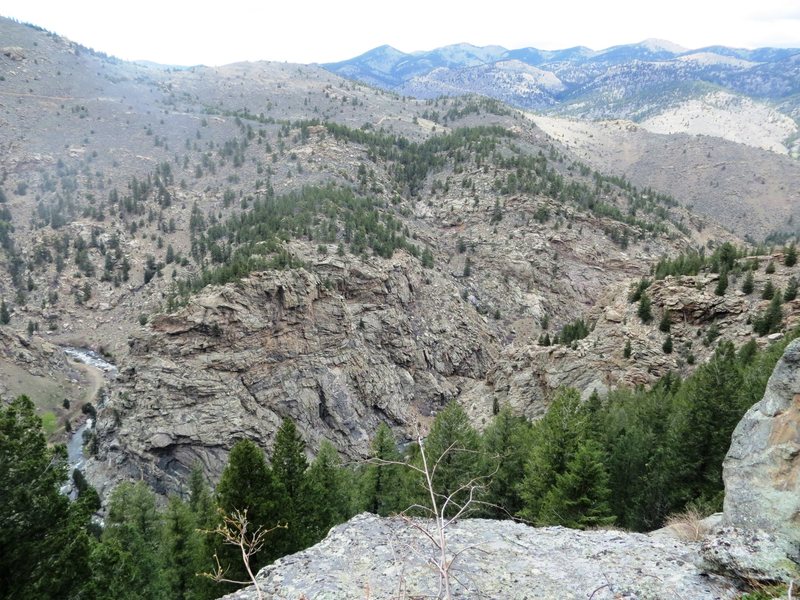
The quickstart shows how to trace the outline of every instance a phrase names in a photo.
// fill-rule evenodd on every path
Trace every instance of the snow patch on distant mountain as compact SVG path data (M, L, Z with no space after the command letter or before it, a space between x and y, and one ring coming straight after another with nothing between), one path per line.
M434 57L446 65L457 65L462 67L466 67L489 63L498 59L508 52L506 49L500 46L491 46L481 47L465 43L461 43L447 46L426 52L415 52L413 56L423 56Z
M716 92L698 98L694 98L666 110L639 123L641 127L655 133L669 134L678 133L714 136L784 154L789 153L784 141L798 132L798 127L792 119L766 104L744 97L724 92Z
M745 69L753 67L759 64L755 62L741 59L729 56L725 56L711 52L698 52L678 57L676 60L684 62L692 62L704 65L726 65Z
M552 94L563 91L565 87L563 83L554 73L534 67L517 60L505 60L491 64L459 69L454 69L443 67L435 69L426 74L414 77L403 86L402 93L426 97L475 93L493 97L515 104L546 105L554 102Z
M670 41L655 38L649 38L638 44L640 46L654 52L666 51L675 54L681 54L690 50Z

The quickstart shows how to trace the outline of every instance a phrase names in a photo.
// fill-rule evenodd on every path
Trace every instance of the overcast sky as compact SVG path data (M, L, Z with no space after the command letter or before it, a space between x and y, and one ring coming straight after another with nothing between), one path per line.
M643 0L494 0L490 2L419 0L388 2L353 0L287 0L251 2L240 0L193 1L173 0L2 0L0 14L41 26L97 50L129 60L143 59L168 64L224 64L244 60L270 60L310 63L347 59L385 43L404 51L427 50L452 43L495 44L511 48L531 46L545 50L582 45L597 49L654 38L664 39L692 49L714 44L751 48L765 46L800 47L800 0L672 0L654 3Z

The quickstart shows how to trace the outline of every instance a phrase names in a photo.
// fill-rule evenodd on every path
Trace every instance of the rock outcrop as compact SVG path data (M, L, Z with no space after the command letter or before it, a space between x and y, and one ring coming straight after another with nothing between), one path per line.
M731 573L743 578L766 581L781 580L787 581L800 576L800 451L800 339L788 345L768 382L763 398L748 411L734 431L731 445L723 466L723 475L725 484L724 527L704 545L703 553L708 563L718 571Z
M449 558L455 557L451 579L454 598L534 598L538 600L605 600L623 598L720 600L737 597L735 587L726 579L705 574L695 566L698 545L668 538L612 531L577 531L558 527L534 528L516 522L475 519L456 522L448 532ZM381 599L401 597L438 597L438 574L427 561L436 557L435 548L418 531L400 518L383 519L369 514L362 514L333 529L324 541L304 551L284 558L260 571L258 581L266 597L277 600L366 598ZM254 586L225 597L229 600L248 600L257 598Z
M788 346L768 382L763 399L747 412L734 431L731 446L723 466L723 473L726 489L724 512L726 522L751 529L760 529L783 536L800 544L800 340L796 340Z
M100 417L101 454L90 470L117 477L143 474L159 491L173 489L196 461L203 463L209 476L216 477L224 466L228 451L239 439L248 438L269 449L282 417L292 417L312 452L326 438L347 456L365 455L379 422L411 427L458 394L464 383L483 378L494 359L497 343L479 313L463 310L458 293L408 255L400 252L393 259L374 266L331 258L312 272L302 269L254 273L238 284L207 288L178 313L157 318L150 331L131 340L131 358L119 376L119 390Z

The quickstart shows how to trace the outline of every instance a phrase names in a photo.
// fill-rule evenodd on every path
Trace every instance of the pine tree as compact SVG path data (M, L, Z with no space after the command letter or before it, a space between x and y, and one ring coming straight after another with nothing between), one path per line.
M526 419L512 415L508 408L504 407L498 413L486 429L482 437L485 466L480 470L485 473L493 473L490 479L483 499L489 504L482 512L488 517L501 519L510 518L523 508L518 486L520 473L524 470L525 461L529 451L530 435L530 425Z
M331 527L344 521L350 516L348 495L344 487L344 473L338 453L331 443L325 440L321 445L316 457L308 469L305 480L305 500L307 515L307 536L306 543L312 544L324 538L327 534Z
M640 298L638 307L637 314L643 323L648 323L652 320L651 301L646 293L642 291Z
M362 509L383 516L403 510L407 506L401 506L401 492L398 488L398 483L401 479L400 469L399 465L385 464L400 461L400 455L397 449L395 440L391 431L385 423L380 423L372 443L371 457L376 462L367 464L361 475L360 484Z
M89 575L87 562L90 544L86 531L91 513L81 502L71 504L66 496L60 493L60 487L67 481L66 454L63 446L48 446L32 401L23 395L8 404L0 403L0 597L26 600L44 598L78 598Z
M770 261L767 265L765 269L765 273L768 274L774 274L775 272L775 265L773 261Z
M609 479L604 462L604 458L601 448L596 442L590 440L580 445L568 463L564 472L557 475L555 484L545 495L537 522L546 525L562 525L568 527L582 529L613 524L615 520L609 505L610 494Z
M748 270L743 283L742 288L742 292L749 295L754 291L754 280L752 271Z
M784 291L783 298L784 302L789 302L795 300L797 296L798 290L798 281L796 277L792 276L789 280L787 284L786 290Z
M782 324L783 314L781 306L782 302L782 297L779 291L773 297L766 311L755 319L753 326L755 332L762 336L778 330Z
M544 417L534 424L531 433L530 451L526 459L523 479L518 486L524 507L519 511L519 515L531 521L536 521L539 516L545 496L556 483L556 476L564 472L574 453L579 440L584 439L587 429L587 422L580 408L580 396L574 389L567 389L558 393Z
M773 284L770 279L765 285L762 291L761 297L765 300L769 300L772 299L775 293L775 289Z
M784 265L788 267L794 266L797 262L797 252L796 247L794 243L793 243L784 249Z
M95 598L120 598L124 599L145 598L157 600L167 599L166 583L160 548L163 532L161 517L156 508L155 496L143 481L134 483L124 482L116 487L111 496L106 524L100 543L93 549L91 558L93 575L90 585L89 596Z
M272 469L279 498L279 511L281 522L288 524L288 529L275 532L277 550L283 555L297 551L305 547L309 538L306 526L306 516L304 490L305 475L308 465L305 455L305 445L292 419L287 417L283 421L277 433L272 458Z
M243 440L236 443L230 453L228 463L223 472L216 490L216 504L225 515L231 515L235 510L246 511L251 532L260 527L267 529L275 527L281 522L279 497L273 475L267 464L263 450L250 440ZM222 544L220 540L215 540L217 544L216 550L223 568L229 571L227 578L239 581L247 581L247 575L239 552L231 546ZM275 538L271 537L263 550L253 557L251 565L255 570L284 554L271 541ZM233 589L220 587L220 593Z
M4 298L0 302L0 324L5 325L10 322L10 313Z
M210 561L203 560L204 539L203 534L199 532L196 517L189 505L176 497L171 497L164 515L164 535L161 560L165 571L165 581L169 599L194 600L200 596L198 592L203 583L196 573L210 570L213 566Z
M460 489L479 475L480 445L478 436L462 407L455 401L451 401L436 417L424 445L429 467L432 471L434 463L437 469L433 475L433 485L435 493L442 499L451 498L445 514L451 515L456 513L469 496L469 489ZM428 493L420 486L418 502L422 506L431 505Z
M671 336L672 335L667 335L666 339L662 345L662 349L664 353L668 354L672 353L673 349L673 342Z
M211 494L207 485L201 464L197 462L192 469L189 480L189 494L188 507L192 514L199 536L199 544L196 548L197 556L198 572L211 572L215 566L213 558L218 540L213 536L205 532L213 530L217 524L218 514ZM193 585L194 597L198 600L217 598L221 593L217 583L206 577L197 576Z
M666 470L673 473L672 498L671 502L676 508L693 499L701 499L712 502L721 501L722 483L721 465L730 444L730 435L743 412L734 400L740 395L744 380L732 342L721 342L717 348L712 360L698 368L694 376L682 387L677 395L668 443L671 457Z
M715 294L719 296L723 296L727 290L728 284L728 275L726 269L721 269L715 290Z
M665 333L669 333L671 328L671 322L668 310L665 310L662 315L659 325L659 330Z
M632 347L630 339L627 339L624 348L623 352L623 356L627 359L631 357L632 353Z

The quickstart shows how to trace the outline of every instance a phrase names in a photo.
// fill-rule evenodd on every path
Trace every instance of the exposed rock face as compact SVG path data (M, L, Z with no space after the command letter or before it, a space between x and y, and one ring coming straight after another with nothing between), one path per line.
M96 468L136 475L140 468L157 489L171 489L196 461L201 461L212 478L221 472L231 446L246 437L269 449L282 417L292 417L312 451L323 438L331 441L347 456L365 455L377 424L384 420L396 426L412 425L458 393L464 382L483 377L494 359L497 344L477 312L463 310L457 290L434 289L449 285L406 254L398 253L394 259L374 266L331 259L311 273L303 269L257 273L238 284L206 289L181 312L156 319L151 331L132 340L130 366L119 375L120 389L100 418L99 427L103 448Z
M713 572L747 582L761 582L790 581L800 576L800 569L796 561L797 547L784 537L763 531L736 527L723 527L718 529L702 543L701 552L705 567Z
M559 527L535 528L512 522L477 519L458 522L449 531L448 540L450 557L461 551L454 563L451 578L455 598L528 598L562 600L626 598L716 600L736 597L735 588L724 578L704 575L694 564L696 545L671 539L612 531L576 531ZM293 600L298 598L329 599L354 598L438 597L438 576L426 560L435 556L434 547L418 532L399 518L382 519L368 514L363 514L333 529L325 540L313 547L282 559L260 571L258 579L266 598ZM240 600L256 598L255 588L251 587L225 597Z
M516 412L531 418L540 418L547 409L549 399L560 387L574 387L586 398L596 389L600 395L613 388L649 385L670 371L686 376L692 371L691 363L702 364L712 356L718 341L731 341L738 347L754 336L751 319L765 310L769 303L756 294L747 295L734 288L721 297L714 293L718 276L714 274L702 274L695 276L670 277L653 282L646 291L653 304L653 320L645 325L637 314L638 304L629 302L630 282L611 287L585 315L584 320L592 329L586 337L569 345L540 346L534 340L518 341L503 349L484 380L462 393L461 400L477 424L489 423L492 403L485 400L491 396L501 405L508 405ZM657 328L660 313L668 315L675 351L666 354L661 347L667 335ZM795 270L779 265L773 277L778 286L784 287ZM783 310L789 325L796 323L800 303L794 301L785 304ZM759 290L765 283L767 278L762 269L756 276ZM630 343L632 352L628 359L622 354L626 343ZM761 258L764 264L771 259L780 264L782 256ZM756 338L759 344L766 345L768 338ZM715 330L719 338L710 337Z
M734 431L731 445L722 468L725 485L724 522L727 526L716 532L715 536L704 545L703 554L708 564L717 571L756 581L789 580L800 576L800 480L800 343L797 339L788 346L768 382L764 397L749 410Z
M800 544L800 340L796 340L788 346L768 382L763 399L749 410L734 431L731 446L723 466L726 493L724 506L725 522L750 529L760 529L783 536Z

